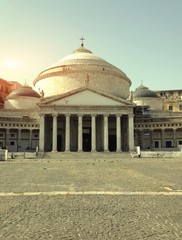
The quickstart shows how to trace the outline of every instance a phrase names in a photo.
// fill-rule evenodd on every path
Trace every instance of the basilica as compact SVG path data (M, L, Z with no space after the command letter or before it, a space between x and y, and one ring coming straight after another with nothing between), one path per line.
M82 42L80 47L48 68L43 70L32 83L33 88L25 84L16 88L0 98L0 147L8 149L9 152L19 152L34 151L38 149L39 152L98 152L102 153L115 152L127 152L135 150L135 146L139 146L143 149L149 149L153 150L158 149L172 148L177 149L182 143L182 111L180 110L182 106L182 91L178 90L176 94L179 104L179 111L173 111L168 109L164 109L164 104L166 97L162 96L160 92L153 92L142 84L133 92L130 89L132 82L124 72L103 59L97 56L91 51L86 48ZM3 79L0 79L0 91L5 90Z
M30 87L25 85L10 93L4 100L4 109L2 109L0 128L1 145L7 148L11 151L34 150L38 145L39 151L52 152L107 152L111 151L116 152L134 150L134 133L133 110L135 104L128 99L131 82L127 75L119 69L86 49L83 44L71 54L41 72L33 82L35 91Z

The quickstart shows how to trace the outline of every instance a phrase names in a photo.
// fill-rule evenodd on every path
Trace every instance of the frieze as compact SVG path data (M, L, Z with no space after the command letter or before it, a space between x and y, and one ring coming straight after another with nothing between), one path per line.
M27 123L28 122L33 122L35 123L39 122L39 119L25 118L18 118L4 117L0 117L0 122L16 122L14 123L19 122L23 122Z
M0 116L4 118L6 117L9 118L13 119L18 118L24 118L35 119L39 118L39 114L38 111L27 110L23 111L10 111L2 110L4 111L0 111Z
M29 129L39 129L40 126L39 123L32 124L28 124L24 122L19 123L11 122L12 123L6 122L1 122L0 120L0 128L4 128L17 129L17 128L20 129L26 129L24 128Z
M55 113L60 114L68 114L66 113L75 114L79 114L77 113L84 114L95 114L99 115L104 114L110 114L114 115L119 114L124 114L126 115L131 114L131 108L127 107L114 108L112 107L87 107L89 108L83 107L73 107L68 108L64 107L43 107L41 113L47 114L51 114Z
M147 124L137 123L139 124L135 124L135 128L138 129L148 128L149 129L166 129L168 128L173 129L180 128L182 127L182 123L174 123L168 124L164 123L152 124Z
M63 75L66 73L67 74L81 73L84 74L83 69L79 70L81 69L76 70L78 69L70 69L69 67L69 69L53 72L49 73L45 73L40 75L34 80L34 84L38 81L45 78L53 77ZM87 73L98 74L102 74L114 76L120 78L124 80L130 81L127 77L121 76L121 73L113 72L113 70L111 71L104 71L100 69L98 70L89 70L85 69Z

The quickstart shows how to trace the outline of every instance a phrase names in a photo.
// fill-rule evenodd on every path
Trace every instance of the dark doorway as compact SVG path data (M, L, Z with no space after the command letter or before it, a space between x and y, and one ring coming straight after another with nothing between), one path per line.
M114 152L116 151L116 135L109 135L109 151Z
M166 141L166 148L171 148L172 146L172 141L168 140L170 141Z
M83 131L83 151L86 152L90 152L91 150L91 129L89 128L84 128Z
M159 148L159 143L160 142L156 141L154 143L155 148Z
M62 151L62 137L63 136L59 135L57 137L57 151Z

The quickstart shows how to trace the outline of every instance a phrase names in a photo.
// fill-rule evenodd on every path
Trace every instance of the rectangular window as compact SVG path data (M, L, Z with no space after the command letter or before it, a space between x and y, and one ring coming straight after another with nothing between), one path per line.
M0 133L0 138L4 138L4 133Z
M150 136L150 130L146 130L145 128L144 133L145 136Z
M34 136L34 138L38 138L39 134L35 133Z
M179 110L182 111L182 104L179 105Z
M171 111L173 111L173 106L171 104L168 109Z
M4 148L4 141L0 140L0 149Z

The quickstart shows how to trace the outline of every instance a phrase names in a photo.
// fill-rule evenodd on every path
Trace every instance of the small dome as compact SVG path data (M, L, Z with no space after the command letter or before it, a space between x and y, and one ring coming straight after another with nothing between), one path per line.
M133 93L133 98L135 98L133 99L146 97L151 98L159 98L159 96L154 92L148 88L146 87L142 84L137 88L136 88L134 92Z
M17 89L11 93L5 98L8 99L13 99L19 96L27 97L40 98L40 97L39 93L38 93L32 89L33 88L29 86L25 84L26 85L24 85L21 87Z

